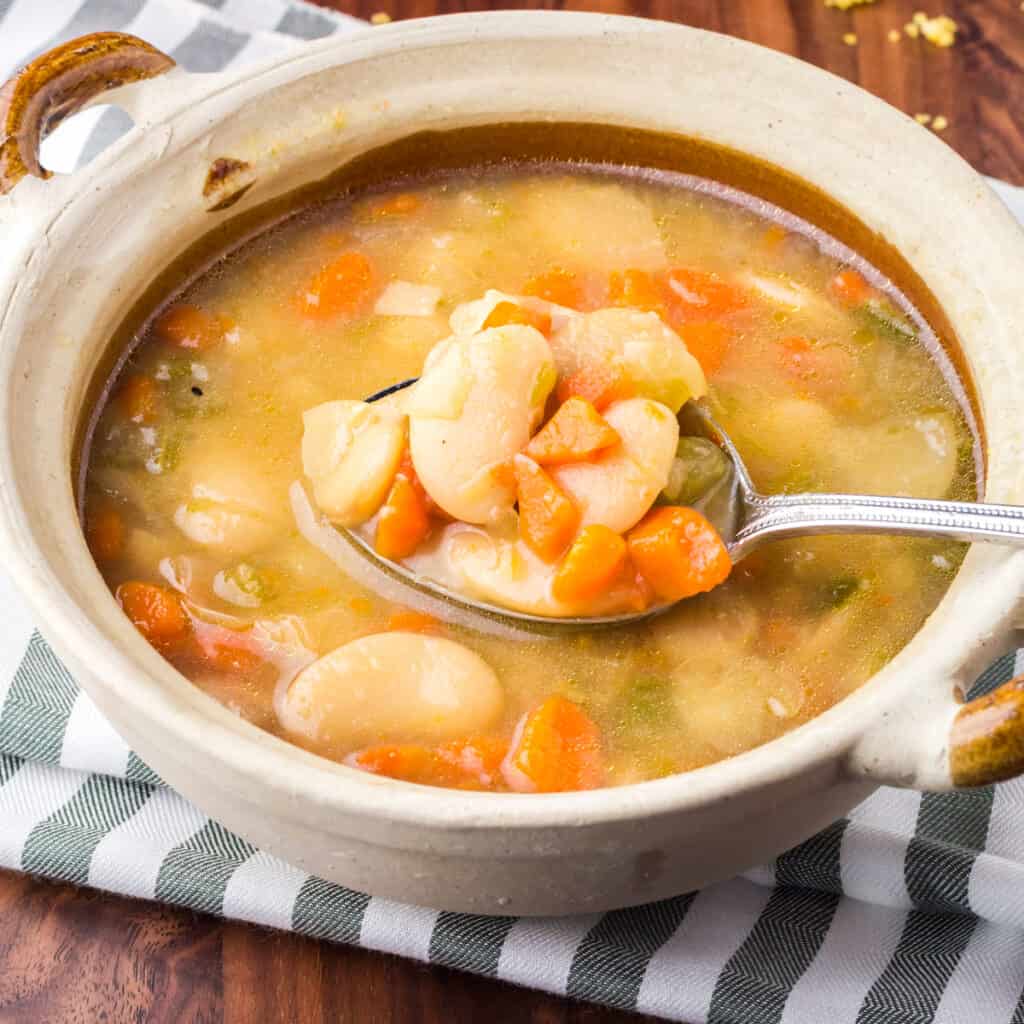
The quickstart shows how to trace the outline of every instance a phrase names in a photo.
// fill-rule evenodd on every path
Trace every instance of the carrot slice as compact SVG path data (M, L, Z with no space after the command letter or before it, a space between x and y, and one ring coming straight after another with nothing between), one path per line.
M388 620L387 629L391 631L425 633L435 632L441 627L441 623L436 617L410 609L400 608L391 614Z
M321 269L300 292L296 300L299 311L306 316L319 319L331 318L342 314L357 315L368 305L373 293L375 278L374 269L366 256L358 251L347 251Z
M852 308L864 304L873 295L873 289L863 276L854 269L846 269L836 274L832 279L829 286L832 293L842 305Z
M190 631L190 623L178 594L168 588L139 581L122 583L117 589L116 597L125 613L151 645L165 653L178 649L186 639Z
M467 779L484 787L492 786L501 779L501 767L509 748L508 741L496 737L484 736L463 740L455 740L441 745L436 751L438 758Z
M353 766L374 774L407 781L422 781L432 778L434 774L435 758L433 753L429 748L414 744L381 744L355 752L349 758L349 763Z
M350 765L375 774L415 783L465 789L491 788L501 777L501 765L508 748L508 743L488 736L466 740L452 741L435 748L413 743L394 743L380 744L354 752L346 760Z
M266 659L254 650L247 635L236 630L212 627L208 624L203 624L196 631L196 645L201 653L204 661L211 669L233 676L249 676L266 666Z
M626 543L621 536L602 524L591 524L581 531L566 555L552 582L552 593L556 600L571 605L583 604L596 598L608 590L623 570L627 555Z
M159 406L159 397L156 384L152 378L139 374L125 378L118 391L117 401L126 418L135 423L143 424L152 423L157 417Z
M742 310L747 304L746 294L741 288L712 273L689 268L674 268L668 272L666 280L673 319L686 320L716 320Z
M497 304L492 310L483 324L483 329L503 326L511 324L520 324L534 327L543 334L548 335L551 329L551 319L549 315L527 309L512 302L505 301Z
M620 367L612 364L588 363L575 373L561 379L556 388L556 397L560 403L564 403L574 396L587 400L599 411L616 401L634 397L635 387Z
M512 748L501 769L511 788L521 791L548 793L591 789L600 787L605 779L600 732L595 724L578 705L560 695L553 695L526 714L517 729Z
M633 563L660 599L667 601L679 600L711 589L727 579L732 567L731 559L718 533L707 519L693 508L668 506L654 509L628 535L629 553Z
M608 293L609 305L621 306L662 313L665 305L665 293L656 276L644 270L631 269L620 272L613 272L610 276Z
M163 312L154 323L154 332L165 341L185 349L202 350L208 349L220 342L228 329L228 325L222 318L191 304L180 304L171 307Z
M556 267L528 280L521 290L523 295L538 297L554 304L573 309L582 309L585 301L583 289L576 274Z
M592 403L580 397L572 397L562 404L544 426L530 441L525 450L525 454L541 465L559 464L586 461L598 453L621 442L620 436L600 415Z
M375 548L383 557L395 561L411 555L430 532L429 515L425 501L413 483L400 472L395 478L386 501L382 508L378 519L375 540Z
M719 321L708 320L704 321L685 322L678 325L677 330L690 352L697 359L706 375L714 374L721 366L727 353L732 336L731 329Z
M89 548L94 557L99 561L109 562L119 558L124 549L125 531L124 521L119 511L111 504L103 504L98 507L91 509L86 518L86 537Z
M540 558L550 562L558 558L571 543L580 519L579 511L571 500L536 462L524 455L516 455L513 462L516 479L519 514L519 532L522 539Z

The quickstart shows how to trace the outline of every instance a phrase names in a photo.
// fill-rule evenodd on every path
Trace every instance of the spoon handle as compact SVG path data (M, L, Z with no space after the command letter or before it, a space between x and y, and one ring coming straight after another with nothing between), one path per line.
M758 496L751 500L749 515L736 534L730 549L734 559L742 558L763 541L804 535L861 533L943 537L964 541L982 541L1024 545L1024 506L843 494L796 494L770 497Z

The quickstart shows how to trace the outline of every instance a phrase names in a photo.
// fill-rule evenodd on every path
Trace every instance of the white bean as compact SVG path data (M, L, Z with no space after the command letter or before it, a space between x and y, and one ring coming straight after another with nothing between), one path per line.
M651 206L633 190L614 183L575 180L559 177L532 185L525 196L519 216L520 225L527 230L532 250L545 258L545 263L575 268L585 261L588 268L610 272L625 266L646 270L659 270L667 264L664 246Z
M510 325L447 339L434 348L424 365L424 372L408 401L410 450L416 473L431 498L453 518L479 524L494 522L510 511L516 496L513 484L497 469L526 444L542 416L546 400L556 380L550 348L541 332L529 326Z
M282 524L287 521L287 498L259 468L249 450L224 447L206 447L197 450L185 468L190 481L189 498L175 509L174 522L191 541L225 555L240 556L255 550L271 541Z
M355 525L371 517L383 502L397 470L405 442L405 418L393 408L359 401L340 400L325 403L306 411L303 416L304 430L302 445L303 468L312 483L316 503L331 520L341 526Z
M643 397L613 403L603 414L605 419L620 435L621 444L596 462L570 464L552 468L551 475L580 508L582 526L600 523L619 533L625 533L644 516L668 481L679 437L678 420L666 406Z
M551 597L550 590L554 567L542 561L521 542L493 536L481 530L455 526L447 529L442 548L447 576L456 587L490 603L536 615L569 614Z
M688 350L680 337L654 313L625 308L608 308L567 320L552 336L550 344L560 376L569 376L588 364L619 366L641 395L661 402L676 413L688 399L700 397L707 392L707 383L700 365Z
M300 672L289 687L280 708L281 721L289 731L304 737L324 753L342 754L369 743L411 741L438 742L489 729L501 715L505 698L496 674L481 657L460 644L444 638L405 632L390 632L361 637L331 651Z

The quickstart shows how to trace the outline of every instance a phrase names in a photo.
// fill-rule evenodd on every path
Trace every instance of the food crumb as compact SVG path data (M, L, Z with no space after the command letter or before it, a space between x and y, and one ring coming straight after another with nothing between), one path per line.
M778 718L785 718L789 717L789 713L785 705L774 696L769 696L766 702L772 714Z
M856 33L848 32L843 35L842 40L847 46L855 46L858 42L858 37Z
M936 132L942 132L948 127L949 123L948 118L943 115L937 115L932 122L932 129Z
M845 11L857 6L864 5L876 2L876 0L825 0L825 6Z
M374 25L380 25L390 23L392 19L388 12L380 11L371 15L370 22Z
M893 29L888 32L887 36L889 43L899 43L902 37L900 31L897 29Z
M932 121L932 116L927 113L919 113L914 115L915 120L922 125L927 125Z
M938 15L934 17L930 17L921 10L914 14L911 22L907 23L904 28L906 35L912 38L923 36L927 41L940 48L947 48L954 45L959 25L947 15Z

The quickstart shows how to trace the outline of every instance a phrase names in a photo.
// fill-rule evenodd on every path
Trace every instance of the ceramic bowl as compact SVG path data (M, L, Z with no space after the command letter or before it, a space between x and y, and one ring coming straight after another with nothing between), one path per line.
M1024 551L975 545L942 602L908 646L861 689L812 721L765 746L699 770L639 785L580 793L522 796L424 788L374 777L316 757L251 726L196 689L147 645L119 610L89 556L76 515L73 481L76 441L90 384L117 325L173 256L231 216L316 179L349 159L416 131L508 122L586 122L682 135L742 151L828 193L870 236L897 249L937 303L959 340L985 432L988 500L1024 504L1020 395L1024 393L1024 358L1017 334L1024 321L1024 236L981 179L934 135L856 87L788 57L733 39L677 26L604 16L534 12L458 16L397 24L311 45L242 72L190 76L140 41L112 34L89 37L41 57L0 92L0 489L0 538L4 560L54 648L126 740L173 787L241 836L302 868L358 890L434 907L483 913L556 914L605 910L687 891L768 860L848 811L881 783L932 789L989 782L1024 770L1024 695L1013 683L981 703L961 704L956 692L1013 642L1024 583ZM137 128L101 157L69 177L42 178L37 141L55 122L100 97L129 111Z

